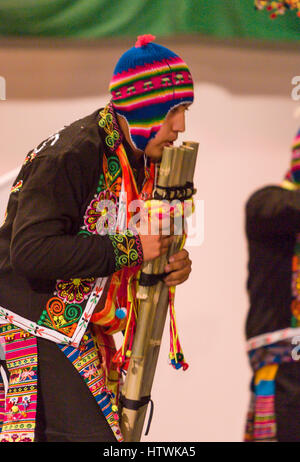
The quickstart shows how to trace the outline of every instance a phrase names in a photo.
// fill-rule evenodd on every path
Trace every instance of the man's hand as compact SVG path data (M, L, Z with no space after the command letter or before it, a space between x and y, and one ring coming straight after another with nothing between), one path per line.
M165 284L170 287L171 286L175 286L180 284L187 280L191 272L191 267L192 263L189 257L189 254L187 250L184 249L179 252L173 255L169 258L169 262L165 268L165 272L171 272L164 280Z
M174 230L174 226L173 223L167 220L167 228L164 221L160 219L151 223L151 220L148 215L148 211L144 211L140 217L140 221L136 225L136 229L139 234L140 239L142 244L144 260L146 262L154 259L166 253L167 253L168 249L173 241L174 237L172 234Z
M142 244L144 260L146 262L167 253L168 249L171 244L173 240L173 236L155 235L144 235L140 234L140 239Z

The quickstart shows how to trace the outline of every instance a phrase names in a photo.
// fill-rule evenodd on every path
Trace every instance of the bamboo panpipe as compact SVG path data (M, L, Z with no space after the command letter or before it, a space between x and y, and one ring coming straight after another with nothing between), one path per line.
M144 362L144 374L143 383L141 389L141 396L150 396L157 363L160 349L161 341L168 311L169 299L169 292L168 288L165 284L161 283L159 288L157 285L157 290L160 294L158 304L153 306L153 310L155 318L155 323L153 323L152 333L149 341L147 355ZM192 183L194 174L198 147L198 143L193 143L195 146L185 146L185 160L182 169L181 178L180 180L182 184L186 180ZM137 412L136 423L131 435L132 441L138 441L140 440L147 409L148 405L146 404L141 406ZM169 252L168 257L180 250L183 237L181 236L176 236L176 240L171 246Z
M143 426L147 409L148 401L141 405L141 399L150 395L155 373L169 302L169 288L160 280L155 286L148 287L140 286L137 296L140 300L137 327L127 374L123 388L121 393L129 403L140 403L138 408L133 409L123 406L121 412L121 429L126 442L140 441ZM192 184L196 162L198 143L188 143L178 148L164 148L156 190L163 198L165 193L165 187L174 187L184 185L188 182ZM160 274L164 272L164 268L170 256L181 248L183 236L176 236L167 254L143 265L142 271L147 274ZM173 191L174 199L177 191Z

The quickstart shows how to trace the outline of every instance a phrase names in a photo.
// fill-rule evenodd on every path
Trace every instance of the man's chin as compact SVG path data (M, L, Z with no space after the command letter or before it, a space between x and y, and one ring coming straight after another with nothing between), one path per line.
M155 162L160 162L161 159L163 154L164 147L162 146L161 148L157 148L153 150L149 150L147 153L147 149L145 152L146 156L150 158L152 162L157 163Z
M159 156L155 156L147 155L147 156L151 161L151 162L155 163L159 163L161 161L162 155L162 154Z

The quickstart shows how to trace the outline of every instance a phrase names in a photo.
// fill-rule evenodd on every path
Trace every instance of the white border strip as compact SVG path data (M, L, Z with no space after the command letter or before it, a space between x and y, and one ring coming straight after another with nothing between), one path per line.
M290 339L296 336L300 335L300 327L295 328L288 328L268 333L263 334L249 339L246 344L247 346L247 351L249 351L268 345L275 343L282 340Z
M61 332L47 327L43 325L39 325L35 322L20 316L11 311L0 306L0 324L12 324L28 332L32 335L50 340L56 343L69 344L73 346L78 347L80 343L81 339L85 332L89 321L95 308L104 292L105 285L108 278L98 278L95 283L87 304L78 322L77 327L71 338Z

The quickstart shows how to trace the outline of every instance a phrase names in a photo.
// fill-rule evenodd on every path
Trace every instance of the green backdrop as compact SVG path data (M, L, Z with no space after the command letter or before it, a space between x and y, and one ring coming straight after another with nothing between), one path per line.
M131 36L135 36L146 33L151 33L158 36L182 35L196 33L223 38L250 38L274 40L298 41L300 37L300 19L296 15L295 11L290 11L274 20L269 19L269 13L265 11L255 11L254 6L254 0L23 0L0 0L0 36L33 36L56 37L91 38Z

